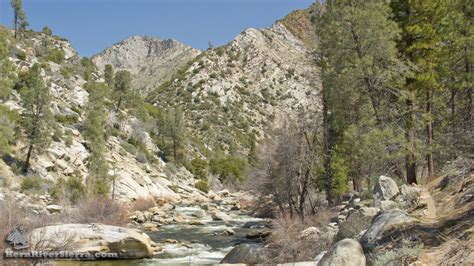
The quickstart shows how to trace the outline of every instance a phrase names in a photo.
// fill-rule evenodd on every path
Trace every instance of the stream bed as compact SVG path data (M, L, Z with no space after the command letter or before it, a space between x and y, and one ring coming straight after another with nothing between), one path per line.
M232 218L229 222L219 221L214 221L209 217L205 217L199 220L205 224L201 225L173 224L162 226L158 232L146 232L154 242L158 244L162 247L162 251L151 259L144 260L139 264L144 265L171 265L208 264L220 262L231 249L235 246L244 243L261 243L261 239L250 239L246 238L247 234L259 227L263 226L266 220L250 217L239 211L229 211L225 213ZM175 211L180 214L188 216L201 208L197 207L178 207ZM178 243L166 243L162 245L166 239L178 240ZM224 233L226 229L230 229L236 234L232 235L228 235Z

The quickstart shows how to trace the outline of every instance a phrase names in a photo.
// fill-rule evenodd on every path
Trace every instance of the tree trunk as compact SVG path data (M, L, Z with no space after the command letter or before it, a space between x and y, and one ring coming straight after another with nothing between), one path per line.
M33 145L30 145L28 149L27 156L22 170L23 170L24 173L28 173L27 172L30 166L30 161L32 153L33 147Z
M429 120L426 127L427 141L427 145L429 150L426 156L427 163L428 169L428 174L427 178L428 182L429 182L435 179L435 168L434 164L432 147L433 137L433 128L431 119L432 111L432 90L428 88L427 93L427 102L426 111L429 117Z
M323 88L322 94L323 94L322 100L323 108L323 127L324 131L323 133L324 165L324 169L326 184L326 190L328 203L331 207L334 203L333 188L333 179L331 165L331 145L330 126L328 104L328 93L326 88Z
M406 132L405 134L408 145L407 153L405 157L406 177L406 182L409 184L417 184L416 171L416 162L415 153L416 147L415 140L414 117L413 102L409 98L406 102L407 108L409 112L406 123Z

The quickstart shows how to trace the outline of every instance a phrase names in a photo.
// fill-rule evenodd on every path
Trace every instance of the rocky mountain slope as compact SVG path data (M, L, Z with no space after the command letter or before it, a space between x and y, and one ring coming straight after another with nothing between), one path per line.
M51 107L55 120L53 141L45 152L33 157L31 174L53 183L59 179L74 176L87 177L87 161L90 154L82 130L89 94L85 85L87 81L100 81L102 68L109 63L117 69L127 69L134 75L135 89L142 89L143 94L158 84L162 84L147 95L148 101L165 110L178 107L183 109L187 123L187 131L192 141L188 150L190 154L206 155L218 148L226 151L246 153L255 140L262 138L268 125L288 115L294 116L300 110L315 112L319 107L318 94L320 85L318 77L318 70L314 65L310 47L302 40L301 31L297 38L283 24L292 25L284 20L267 29L247 29L225 46L201 52L172 40L144 37L132 37L107 49L90 60L79 56L67 40L45 33L29 31L27 36L20 41L13 39L11 29L1 28L8 38L11 51L9 59L13 64L16 74L25 71L35 63L40 63L43 69L43 77L53 97ZM194 179L191 173L183 167L176 167L165 162L157 156L159 149L147 132L143 132L146 148L153 158L153 162L141 159L127 141L140 121L125 109L120 115L120 123L116 123L116 115L108 118L109 123L118 125L118 132L108 135L106 146L111 175L116 177L114 183L114 192L118 198L125 199L152 196L177 200L183 195L203 193L194 188ZM18 139L13 154L1 163L3 182L18 189L22 179L18 174L19 163L24 155L24 143ZM21 98L17 90L13 90L11 97L3 104L21 114ZM45 49L45 43L53 44ZM54 51L54 58L48 55Z
M195 50L186 48L171 41L170 49L154 48L148 48L159 42L154 39L137 37L130 38L107 49L103 52L93 57L93 61L101 68L106 64L110 64L119 69L129 70L136 75L139 88L145 88L142 92L147 93L150 88L157 87L148 93L147 101L163 109L182 108L190 133L193 137L194 147L201 155L217 149L227 151L231 150L246 153L254 140L261 139L270 125L279 123L283 117L293 116L300 111L311 113L316 112L320 107L318 95L320 87L319 77L312 53L315 38L315 29L311 20L312 8L293 12L267 29L246 29L226 45L199 53ZM167 80L156 87L171 71L165 73L163 69L167 66L167 58L175 58L181 55L181 61L176 61L172 67L178 66L186 59L191 59ZM150 49L161 56L153 58L148 57Z
M200 54L200 51L172 39L162 39L155 37L132 36L106 49L100 53L92 57L92 60L100 70L103 70L106 64L111 64L117 70L122 70L126 69L132 73L134 77L134 85L141 90L145 92L157 87L165 81L180 68L193 58Z
M14 39L11 30L6 28L1 28L3 34L10 36L8 40L11 52L9 59L12 63L16 73L24 71L31 67L34 63L40 63L43 69L42 75L45 82L49 87L52 98L51 105L51 110L54 117L54 134L50 147L42 153L33 157L30 175L36 176L53 184L59 179L71 176L87 177L87 162L90 152L82 135L82 124L85 118L89 93L85 87L86 82L85 77L87 68L91 68L91 80L99 80L99 71L85 59L81 59L68 41L55 36L49 36L43 33L29 32L26 39L19 41ZM153 196L178 200L183 194L202 193L194 188L194 182L191 174L183 168L169 170L164 162L156 156L153 164L148 162L138 161L133 151L126 150L127 138L132 132L132 125L137 122L136 118L125 112L121 121L121 135L110 136L107 140L107 159L111 167L110 174L116 177L114 188L116 197L126 200L142 197ZM1 172L1 184L11 189L6 191L17 191L23 178L19 173L20 162L25 156L25 144L19 138L11 155L7 156L0 162ZM4 105L21 114L21 96L17 90L13 90L11 95ZM47 39L52 45L48 49L57 52L58 56L53 60L39 53ZM155 154L158 149L152 142L147 147L150 153ZM22 195L21 199L30 200ZM184 191L180 190L180 186L184 186Z

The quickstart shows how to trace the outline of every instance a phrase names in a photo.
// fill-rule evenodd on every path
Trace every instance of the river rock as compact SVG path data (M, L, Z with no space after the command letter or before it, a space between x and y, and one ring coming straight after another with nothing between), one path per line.
M174 218L173 216L173 221L177 223L182 223L186 222L186 218L182 216L175 216Z
M45 250L58 250L76 252L87 252L92 254L97 252L116 253L119 259L134 259L147 258L153 255L150 238L145 234L132 229L100 224L60 224L34 229L31 234L31 248L38 251Z
M152 223L148 222L147 223L143 223L142 226L144 230L153 231L158 231L158 227L156 223Z
M135 211L130 218L130 219L135 221L139 223L144 223L146 221L146 217L145 216L141 211Z
M222 212L215 210L217 211L212 212L211 215L212 219L215 221L222 221L227 222L231 220L230 216Z
M263 249L260 246L256 245L245 244L241 244L241 245L234 247L223 259L220 263L223 264L236 264L238 263L251 265L255 264L264 263L266 262Z
M197 220L192 220L194 221L191 221L190 220L189 225L193 225L197 226L204 225L205 223L201 221Z
M374 196L382 200L390 200L396 197L399 193L400 192L398 187L396 183L392 178L385 176L380 176L377 181L374 187Z
M203 218L208 214L203 210L198 210L196 211L191 215L197 218Z
M355 238L361 231L365 230L369 227L374 216L380 211L378 208L370 207L363 207L358 210L353 212L348 216L346 221L342 222L339 226L339 230L336 236L336 241L341 240L347 238Z
M378 241L387 236L387 232L392 231L390 230L396 228L413 223L417 220L415 219L399 209L396 208L385 211L380 212L372 221L370 226L362 237L360 241L365 250L370 250L376 247Z
M271 233L271 231L267 230L252 230L252 231L246 234L246 238L251 239L262 239L268 237Z
M233 229L229 228L225 228L222 232L222 235L229 235L227 236L235 235L235 231Z
M343 266L366 266L366 259L362 247L358 241L351 239L343 239L332 246L328 252L324 254L324 255L319 262L318 265L323 266L330 266L334 265Z

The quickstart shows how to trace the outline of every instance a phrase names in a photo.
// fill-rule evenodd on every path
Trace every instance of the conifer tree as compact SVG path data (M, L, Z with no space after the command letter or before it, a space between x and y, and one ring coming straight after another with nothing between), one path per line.
M118 71L115 75L114 84L114 92L116 99L117 97L116 110L118 111L120 108L124 100L129 93L131 88L131 82L132 80L130 72L125 70L120 70L122 71Z
M105 157L106 144L105 139L105 120L107 116L107 110L105 100L108 95L108 87L103 83L89 83L88 87L90 94L87 109L87 115L84 124L84 136L87 141L90 152L87 165L88 173L87 183L90 194L103 196L109 194L110 185L109 166Z
M107 64L104 69L104 78L105 82L109 87L112 91L114 88L114 71L112 65L108 64Z
M24 173L30 168L30 160L34 152L40 152L45 148L49 146L51 140L52 118L51 113L49 108L51 99L50 96L49 88L45 86L43 79L41 76L41 69L39 65L35 63L28 72L20 77L22 102L23 111L22 114L22 127L27 145L27 153L23 169Z
M18 34L19 33L23 32L29 24L26 19L26 15L23 9L23 7L22 0L11 0L10 2L14 12L14 17L13 21L15 34L15 38L17 38Z

